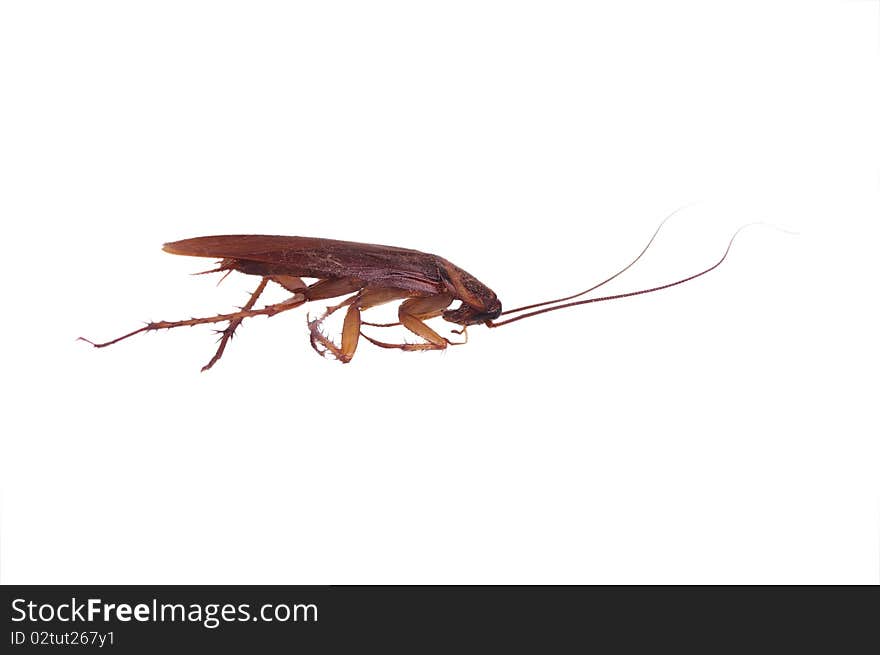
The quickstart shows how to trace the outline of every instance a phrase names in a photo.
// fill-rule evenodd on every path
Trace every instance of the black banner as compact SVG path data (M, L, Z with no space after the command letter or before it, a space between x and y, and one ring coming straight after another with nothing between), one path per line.
M194 649L335 652L342 647L416 652L440 645L457 651L514 647L541 651L596 646L625 651L637 648L713 649L718 646L734 646L752 651L787 650L798 644L835 652L877 652L877 626L880 615L880 588L872 587L441 587L92 586L0 586L5 618L4 653L70 649L123 653Z

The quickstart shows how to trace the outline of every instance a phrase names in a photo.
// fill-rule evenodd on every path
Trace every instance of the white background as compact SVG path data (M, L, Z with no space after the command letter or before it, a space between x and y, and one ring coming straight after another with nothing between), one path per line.
M880 583L880 465L876 299L880 168L878 2L468 2L4 2L0 11L0 212L3 222L2 583ZM473 327L467 347L426 354L381 351L364 343L349 366L320 358L308 346L305 308L270 319L248 319L216 369L200 374L215 339L204 326L142 336L100 351L75 338L112 339L147 320L209 315L241 304L256 278L189 276L213 263L163 254L162 242L192 236L240 232L318 236L412 247L446 256L491 286L508 307L577 291L617 270L638 252L663 216L681 206L643 262L607 288L611 293L666 282L714 263L737 226L761 219L799 232L799 237L762 227L744 231L723 267L694 283L649 296L559 312L493 331Z

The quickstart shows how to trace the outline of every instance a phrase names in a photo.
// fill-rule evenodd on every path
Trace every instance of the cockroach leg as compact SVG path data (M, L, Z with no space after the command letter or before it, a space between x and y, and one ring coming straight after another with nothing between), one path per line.
M221 336L219 342L218 348L216 352L209 362L200 370L203 372L209 370L222 356L228 342L233 336L235 331L243 321L245 317L239 317L230 320L226 329L218 331ZM255 291L252 294L248 301L241 309L246 311L252 309L269 282L269 278L263 277Z
M341 353L340 349L321 331L321 325L330 315L342 308L351 304L364 288L364 283L356 278L340 278L320 280L307 288L305 295L309 301L325 299L341 296L357 290L358 294L350 297L335 306L328 307L322 315L315 319L307 319L310 332L310 342L314 350L323 356L329 353L338 359Z
M450 345L463 345L467 344L468 340L467 326L463 326L461 330L452 330L452 333L457 334L463 336L464 341L453 343L454 342L449 342Z
M328 307L324 314L318 318L309 321L311 345L316 351L325 356L329 353L336 359L343 363L349 362L355 353L360 335L361 319L361 311L395 300L407 297L409 292L391 288L379 288L373 289L367 288L333 307ZM349 306L344 321L340 347L320 331L321 324L332 314L345 306Z
M285 276L284 282L268 277L263 278L247 303L237 312L202 318L195 318L178 321L164 321L152 322L139 329L107 342L97 343L83 337L78 338L98 348L112 345L140 333L180 327L223 322L228 320L229 326L224 330L218 331L221 335L219 347L215 355L202 371L208 370L219 360L223 353L227 343L244 318L255 316L271 316L298 307L306 302L308 290L303 283L302 287L295 285L292 276ZM289 290L297 289L299 293L281 302L268 305L260 309L253 308L270 279L277 282Z
M375 323L366 321L362 321L362 325L374 327L383 327L381 328L401 326L403 324L399 321L388 323ZM427 320L441 316L444 310L443 309L424 315L420 315L421 320ZM460 331L453 330L454 333L459 334L462 332Z
M257 316L272 316L299 306L307 300L303 298L299 300L290 299L258 309L252 309L217 315L212 317L194 318L177 321L160 321L148 323L143 327L110 341L102 343L96 343L84 337L79 337L79 339L96 347L101 348L112 345L140 333L165 329L223 322Z
M355 278L320 279L311 285L307 286L300 277L288 275L273 275L268 277L264 277L261 285L242 310L247 311L252 308L265 287L265 282L270 280L278 284L287 290L293 292L294 296L283 302L268 306L278 308L274 313L297 307L307 302L337 297L363 288L363 282ZM222 332L221 342L216 355L202 370L208 370L222 355L226 343L246 315L231 321L229 327ZM350 301L345 301L330 309L317 321L317 325L312 330L312 343L314 348L316 339L323 344L327 341L317 328L323 320L333 312L346 305Z
M454 301L452 294L448 294L410 298L402 303L398 309L399 323L424 340L424 343L405 344L395 344L379 341L365 334L361 333L365 338L376 346L407 351L442 350L451 345L461 345L466 342L452 342L440 335L427 325L423 321L437 316Z
M362 336L375 346L388 349L397 349L409 352L414 351L444 350L448 344L444 342L443 345L431 343L407 343L399 344L382 342L364 333L361 333Z
M427 325L423 321L437 314L448 307L454 299L452 294L446 293L433 296L411 298L403 302L398 309L398 316L402 325L412 332L426 341L440 348L445 348L450 342Z
M324 313L317 318L308 320L308 325L310 332L310 343L313 349L321 355L325 356L329 353L335 358L345 363L351 359L344 359L342 351L332 340L323 333L321 326L328 317L343 307L351 304L359 297L355 295L334 306L328 307Z
M288 291L295 294L301 294L306 290L308 285L299 277L287 275L272 275L268 278L278 284Z

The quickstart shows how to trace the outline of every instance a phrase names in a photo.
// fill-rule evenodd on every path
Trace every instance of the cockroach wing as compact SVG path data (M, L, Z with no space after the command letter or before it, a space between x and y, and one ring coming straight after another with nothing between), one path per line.
M219 235L193 238L167 243L162 247L165 251L174 254L263 263L267 272L322 279L357 278L376 286L409 290L418 293L433 294L445 292L447 288L440 272L442 259L437 256L410 249L389 246L306 237L259 235Z

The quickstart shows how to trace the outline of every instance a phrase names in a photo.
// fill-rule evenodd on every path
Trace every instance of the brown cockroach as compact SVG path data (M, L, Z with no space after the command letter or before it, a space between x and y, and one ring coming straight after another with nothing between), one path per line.
M331 356L343 363L351 361L361 336L378 347L411 351L440 350L467 342L467 326L482 324L494 328L541 314L575 306L651 293L682 284L714 270L725 260L740 228L731 238L721 258L713 265L688 277L650 288L602 297L574 300L601 287L626 271L644 255L664 224L664 220L638 256L614 275L588 289L569 296L527 305L504 311L495 293L472 275L442 257L410 249L327 239L290 236L234 235L196 237L164 244L163 249L172 254L220 259L218 267L204 273L237 271L262 278L246 304L237 311L204 318L154 322L108 342L98 343L79 337L98 348L106 347L140 333L177 327L228 322L227 328L217 331L220 336L217 351L202 370L210 369L222 356L235 331L245 318L279 314L309 302L347 296L341 303L328 307L320 317L308 320L311 345L319 354ZM382 328L401 325L421 339L419 343L388 343L369 336L361 330L364 325ZM398 323L372 323L361 320L361 311L399 299ZM322 332L321 325L333 313L344 307L348 308L344 318L341 341L338 345ZM294 295L284 301L255 308L259 298L271 281ZM436 316L459 326L460 341L448 340L424 322ZM498 321L499 317L515 313L520 315ZM313 278L318 280L307 285L302 278ZM454 301L461 301L457 308L449 308Z

